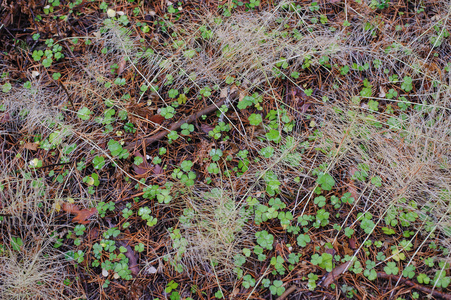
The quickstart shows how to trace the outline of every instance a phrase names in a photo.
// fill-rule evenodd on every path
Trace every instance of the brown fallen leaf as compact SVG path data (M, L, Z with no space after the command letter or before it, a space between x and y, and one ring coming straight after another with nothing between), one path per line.
M333 269L332 271L325 275L326 276L320 285L327 288L328 287L336 280L347 270L349 266L353 261L354 260L351 260Z
M2 117L0 120L0 123L6 123L10 121L10 115L7 111Z
M154 115L149 118L149 122L150 121L154 123L159 124L159 125L162 124L165 119L164 117L158 114L159 115Z
M125 70L126 62L125 56L124 58L123 56L118 64L118 68L117 73L119 77L123 72Z
M327 253L333 255L337 254L336 253L335 249L332 248L332 249L327 248L325 251Z
M37 151L38 147L38 144L36 143L30 143L28 142L24 144L24 148L32 151Z
M97 209L95 207L88 209L84 209L80 210L77 206L77 205L70 203L64 203L62 207L63 210L68 213L77 215L72 219L72 222L82 224L88 224L90 221L86 219L97 213Z
M124 253L125 255L129 260L129 270L130 270L132 275L135 277L138 275L139 271L138 259L133 249L127 243L123 241L119 241L119 244L124 247L125 247L127 251Z
M154 174L157 175L163 174L163 168L159 165L158 164L156 165L155 166L153 170Z
M210 134L208 133L214 129L214 127L206 124L205 124L201 124L201 130L206 134Z
M354 180L351 179L352 177L358 169L356 167L352 166L349 169L350 178L348 186L349 186L348 192L350 192L355 201L358 199L357 188L355 185Z
M146 159L139 151L135 151L134 154L134 155L142 158L143 160L143 162L139 165L133 164L133 169L138 175L142 175L148 172L150 168L150 166Z
M354 238L350 238L349 241L349 246L352 250L356 250L357 249L356 240Z

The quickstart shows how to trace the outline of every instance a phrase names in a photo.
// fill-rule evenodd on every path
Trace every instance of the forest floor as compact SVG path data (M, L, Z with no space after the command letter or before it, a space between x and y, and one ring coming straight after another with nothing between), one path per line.
M64 0L2 0L0 12L0 299L395 299L451 299L451 91L450 2L437 0L335 0L301 1L229 0L221 1Z

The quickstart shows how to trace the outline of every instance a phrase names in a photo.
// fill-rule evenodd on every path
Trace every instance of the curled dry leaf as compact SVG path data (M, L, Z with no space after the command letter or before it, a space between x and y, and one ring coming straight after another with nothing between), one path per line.
M220 93L220 97L222 98L226 98L228 94L228 89L229 88L225 87L221 89Z
M347 270L349 266L353 261L351 260L333 269L332 271L325 275L326 276L323 281L322 280L321 286L326 287L328 287L336 280Z
M164 117L158 114L156 115L154 115L149 118L149 122L150 121L154 123L159 124L159 125L162 124L165 119Z
M214 129L214 127L206 124L205 124L201 124L201 130L206 134L210 134L208 133Z
M93 215L97 213L97 209L95 207L88 209L84 209L80 210L77 206L77 205L70 203L64 203L62 207L63 210L68 213L77 215L72 219L72 222L82 224L87 224L91 221L87 220L87 219L91 217Z
M126 248L127 252L124 253L125 255L129 260L129 268L131 272L131 274L135 277L138 275L139 271L138 259L133 249L124 241L119 241L119 244L125 248Z
M7 111L2 117L0 120L0 123L6 123L10 121L10 115Z
M119 76L123 73L125 69L126 63L125 56L124 58L123 56L118 64L118 68L117 72L118 76Z
M156 165L155 166L153 170L154 174L157 175L163 174L163 168L159 165L158 164Z
M153 274L157 273L157 269L155 267L151 266L150 265L147 269L146 267L146 273L149 274Z
M146 159L139 151L135 151L134 155L143 159L143 162L139 165L133 164L133 169L138 175L142 175L148 172L150 168L150 166Z
M28 142L24 144L24 148L32 151L37 151L38 147L38 144L36 143L30 143Z
M350 179L349 181L348 188L349 186L348 193L349 191L354 199L355 200L357 200L358 199L357 188L355 185L354 180ZM352 177L358 169L356 167L352 166L351 166L349 170L350 177Z
M385 90L381 85L379 88L380 91L378 96L381 98L385 98L386 97L386 93Z

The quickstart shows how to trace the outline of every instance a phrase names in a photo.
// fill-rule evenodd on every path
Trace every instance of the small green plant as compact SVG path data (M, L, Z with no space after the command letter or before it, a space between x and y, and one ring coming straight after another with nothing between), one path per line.
M79 224L80 225L76 225L74 229L74 233L78 236L79 236L83 235L86 229L87 228L83 225Z
M77 115L80 119L85 120L87 120L91 117L89 116L93 113L86 107L83 107L78 110Z
M409 92L413 89L412 82L412 78L408 76L405 76L403 79L403 84L402 82L401 89L402 89L407 92Z
M297 240L297 244L301 247L306 247L306 246L311 240L310 236L306 234L300 234L299 236L298 234Z
M200 95L204 96L205 97L210 97L211 95L212 89L208 86L207 86L203 88L199 91Z
M115 203L111 201L107 203L103 202L98 203L97 207L96 207L99 214L102 218L105 217L105 216L108 211L113 211L115 208Z
M173 141L175 141L179 136L177 132L176 131L172 131L167 135L168 137L168 139L170 143Z
M385 265L384 270L389 276L390 274L397 275L399 271L399 269L395 262L388 262L386 266Z
M272 250L273 246L274 237L271 233L270 235L266 230L265 230L255 233L255 235L257 239L257 242L261 247L265 249Z
M174 117L175 111L174 107L170 106L166 107L162 107L160 112L161 116L165 117L165 119L169 119L173 117Z
M271 283L273 284L269 286L270 291L272 295L274 295L281 296L285 291L285 287L283 287L283 282L279 280L276 280Z
M181 134L184 135L190 135L193 131L194 133L194 125L186 123L184 123L183 125L182 123L181 130L182 128Z
M275 270L274 269L273 273L275 276L278 272L281 276L282 275L285 273L284 265L283 265L285 261L283 257L279 256L277 256L271 258L270 264L274 266Z
M330 191L335 184L335 181L332 176L327 173L320 173L318 176L317 183L322 186L321 187L323 190Z
M118 157L120 159L124 159L128 158L129 154L128 150L123 148L120 142L110 139L108 142L107 146L111 153L111 155Z
M321 255L315 254L312 255L311 259L311 263L314 265L316 265L324 269L326 269L327 272L331 272L334 266L333 260L333 256L331 254L327 253L322 253Z
M140 207L138 211L138 215L144 220L146 221L148 226L152 227L152 226L156 225L157 221L158 220L149 214L151 214L151 210L149 207L145 206L146 207Z
M248 274L243 277L243 280L242 285L245 289L246 288L254 287L256 282L255 283L255 279L250 275Z
M209 153L209 154L213 161L219 161L223 154L223 152L219 149L212 149Z

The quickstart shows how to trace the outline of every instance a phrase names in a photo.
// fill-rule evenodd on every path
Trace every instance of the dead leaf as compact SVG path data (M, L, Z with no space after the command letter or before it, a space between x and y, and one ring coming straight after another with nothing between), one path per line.
M214 127L206 124L205 124L201 124L201 130L206 134L210 134L208 133L214 129Z
M0 123L6 123L10 121L10 115L7 111L3 116L0 121Z
M37 151L38 147L38 144L36 143L28 143L28 142L24 144L24 148L32 151Z
M124 253L125 255L129 260L129 271L130 269L132 275L135 277L139 274L139 270L138 259L133 249L127 243L123 241L119 241L119 244L125 248L126 248L127 251Z
M154 174L157 175L163 174L163 168L159 165L158 164L156 165L155 166L153 170Z
M80 210L77 206L77 205L69 203L64 203L62 207L62 209L68 213L77 215L72 219L72 222L82 224L88 224L90 221L86 219L97 213L97 209L95 207L88 209L84 209Z
M126 62L125 57L122 57L122 58L118 64L118 68L117 73L119 77L123 72L125 68L126 64Z
M329 254L334 255L336 254L336 251L332 248L333 249L328 248L324 251Z
M358 199L357 188L355 185L354 180L350 179L348 186L349 187L348 192L350 192L355 201ZM356 167L352 166L349 168L349 172L351 179L352 177L358 169Z
M248 95L247 91L243 90L244 91L239 91L239 102L241 102L244 98L245 97Z
M386 94L385 89L381 86L379 87L380 91L378 96L381 98L385 98Z
M310 103L303 103L299 110L300 113L302 114L306 113L309 107L310 107Z
M352 250L356 250L357 248L356 244L356 240L354 238L350 238L349 241L349 246Z
M136 151L134 154L134 155L142 158L143 160L143 162L139 165L133 164L133 168L137 175L142 175L148 172L150 168L150 166L147 161L144 157L140 152Z
M150 121L159 125L162 124L165 119L163 116L159 115L154 115L150 117L149 120Z
M146 271L148 274L153 274L157 273L157 269L155 267L151 266L147 268Z
M347 270L349 266L353 261L354 260L351 260L335 268L329 273L326 276L326 277L321 284L321 286L328 288L330 285L331 284L340 277L342 273L343 273Z
M228 94L228 89L229 88L225 87L221 89L220 94L220 98L226 98Z

